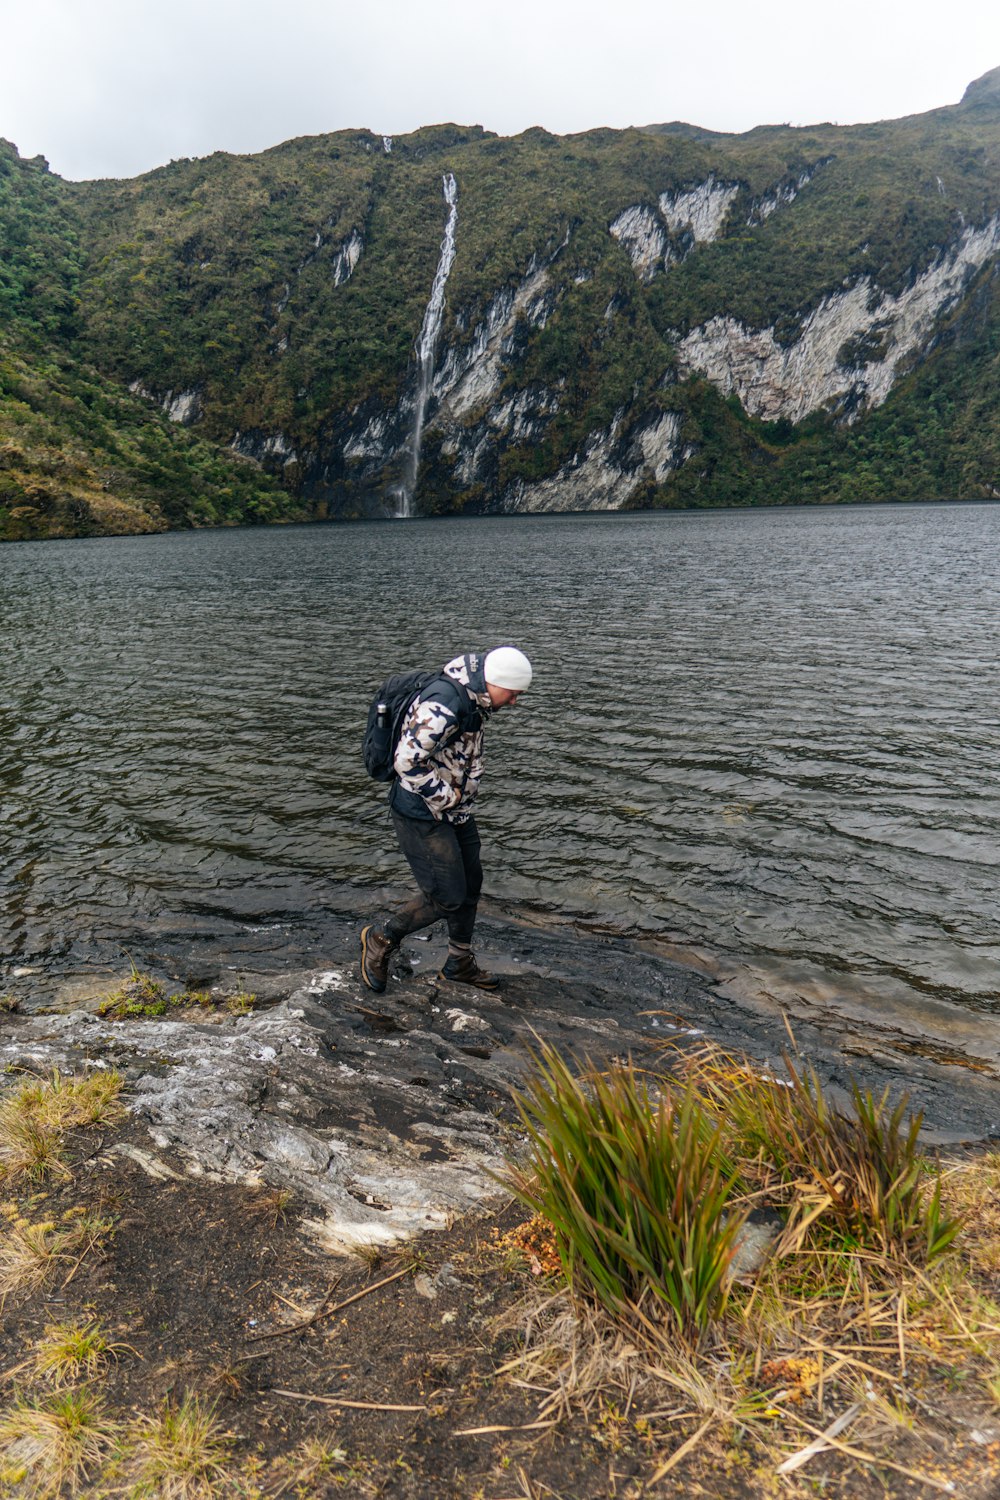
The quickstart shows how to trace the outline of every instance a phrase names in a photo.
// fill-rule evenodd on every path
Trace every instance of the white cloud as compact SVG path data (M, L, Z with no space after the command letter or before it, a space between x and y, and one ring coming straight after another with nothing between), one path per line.
M945 16L926 0L902 8L893 0L847 0L832 11L795 0L720 0L709 10L673 0L621 0L616 6L585 0L507 0L501 8L475 5L466 0L383 0L367 5L339 0L63 0L0 0L7 77L0 103L0 131L26 154L44 153L63 176L132 175L175 157L261 150L291 137L361 126L396 135L442 120L479 124L508 135L538 123L557 133L676 119L736 132L760 123L870 120L920 112L958 100L968 81L1000 63L1000 12L986 0L955 0Z

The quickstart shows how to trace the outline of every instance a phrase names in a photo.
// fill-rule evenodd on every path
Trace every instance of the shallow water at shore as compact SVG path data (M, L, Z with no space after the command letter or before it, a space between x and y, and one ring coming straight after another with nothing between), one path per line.
M993 1057L1000 955L994 900L1000 864L1000 725L992 561L1000 541L1000 507L964 506L519 518L220 532L9 547L0 551L0 797L4 834L0 863L0 988L33 980L47 990L151 961L194 973L213 964L321 962L327 914L356 911L406 878L357 748L368 695L382 675L405 665L432 664L469 645L513 639L534 657L538 680L521 707L490 725L482 815L490 906L528 919L636 935L700 963L756 1005L795 995L844 1018L875 1016L918 1037L929 1033Z

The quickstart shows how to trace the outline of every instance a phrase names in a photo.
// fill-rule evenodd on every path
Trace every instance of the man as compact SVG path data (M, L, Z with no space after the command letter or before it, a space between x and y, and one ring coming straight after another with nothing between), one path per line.
M513 705L532 680L532 668L525 654L512 646L500 646L483 656L470 652L447 663L440 677L423 690L405 716L393 762L395 776L389 794L390 814L399 844L420 890L417 894L383 923L366 926L361 933L361 977L370 990L385 991L391 957L405 936L443 918L448 922L449 950L440 978L491 990L498 988L498 979L478 966L472 951L472 938L482 881L479 834L472 813L483 769L484 724L496 709Z

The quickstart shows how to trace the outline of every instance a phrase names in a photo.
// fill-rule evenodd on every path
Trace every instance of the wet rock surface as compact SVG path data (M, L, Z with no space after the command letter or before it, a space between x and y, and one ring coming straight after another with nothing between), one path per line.
M996 1128L997 1081L992 1071L959 1059L922 1055L908 1039L870 1025L845 1032L844 1019L807 1010L791 1018L743 1006L702 974L620 940L601 941L483 921L478 951L482 963L501 972L503 989L493 994L438 980L442 942L406 944L383 996L364 989L357 975L355 927L343 922L323 969L246 978L259 1000L252 1013L114 1022L87 1012L4 1016L0 1028L0 1062L9 1075L93 1066L116 1066L126 1075L128 1108L148 1133L148 1145L131 1152L151 1174L183 1173L289 1188L315 1206L309 1228L334 1251L362 1242L386 1243L448 1222L502 1192L493 1176L519 1135L509 1093L526 1072L530 1047L542 1038L575 1057L601 1063L630 1056L641 1066L664 1066L664 1043L695 1047L706 1037L779 1071L793 1034L803 1063L812 1066L836 1099L854 1077L864 1089L910 1094L912 1108L923 1110L928 1143L983 1139Z

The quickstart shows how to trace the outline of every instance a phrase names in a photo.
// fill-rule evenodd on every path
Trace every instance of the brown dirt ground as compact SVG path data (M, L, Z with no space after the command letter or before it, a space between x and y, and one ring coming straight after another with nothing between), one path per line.
M826 1453L798 1477L778 1482L760 1450L708 1436L654 1489L646 1483L660 1462L699 1426L693 1419L646 1436L613 1408L533 1432L539 1398L498 1376L498 1367L517 1345L512 1334L496 1335L493 1322L533 1285L530 1271L496 1249L496 1236L524 1217L512 1208L491 1220L465 1221L373 1264L330 1257L309 1241L297 1226L301 1204L277 1213L273 1194L191 1178L161 1182L109 1147L121 1139L149 1149L146 1134L130 1124L98 1144L83 1136L73 1178L36 1193L6 1194L30 1220L59 1219L84 1205L115 1224L102 1249L60 1270L46 1293L7 1298L0 1331L0 1398L6 1407L23 1375L12 1373L48 1323L75 1317L95 1317L125 1346L100 1382L113 1416L123 1421L191 1390L213 1399L231 1441L236 1482L213 1493L268 1497L379 1496L426 1500L615 1500L649 1494L739 1500L776 1494L886 1500L942 1492L892 1472ZM953 1372L931 1391L940 1416L932 1445L916 1442L893 1456L952 1483L962 1500L990 1500L1000 1494L1000 1444L977 1444L970 1429L983 1413L966 1405ZM451 1267L433 1300L422 1295L412 1270L384 1286L373 1285L415 1261L426 1277ZM307 1439L318 1439L338 1452L327 1472L309 1473L304 1456ZM334 1307L372 1286L369 1293L293 1332L323 1305ZM97 1496L128 1493L102 1478L81 1493ZM831 1389L825 1416L805 1412L822 1427L838 1408ZM396 1413L347 1403L413 1407ZM462 1435L480 1426L511 1429L474 1436Z

